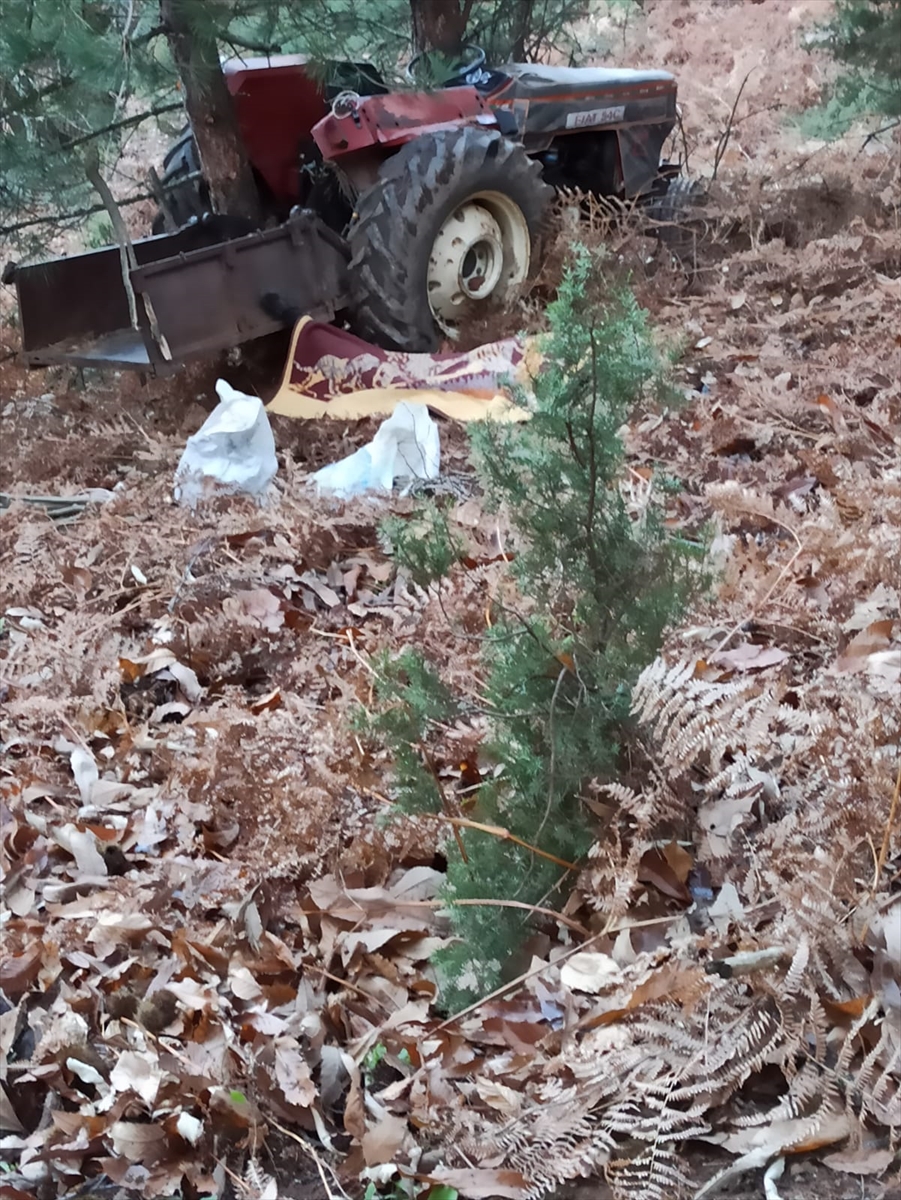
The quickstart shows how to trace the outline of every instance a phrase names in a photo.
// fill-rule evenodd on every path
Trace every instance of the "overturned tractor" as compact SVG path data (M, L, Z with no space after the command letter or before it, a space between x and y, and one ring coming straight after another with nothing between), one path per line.
M194 136L187 128L163 163L161 206L150 237L16 270L25 356L32 366L63 362L168 371L187 359L243 343L291 324L301 314L346 321L358 334L385 348L430 352L455 335L463 318L514 299L536 267L536 250L549 202L558 187L649 205L671 217L692 193L676 167L660 158L676 120L676 81L668 72L512 64L490 69L481 50L469 46L440 89L389 91L373 68L361 64L332 63L331 83L321 84L300 55L242 60L223 65L244 146L267 211L263 229L228 214L213 214ZM415 59L406 71L415 86Z

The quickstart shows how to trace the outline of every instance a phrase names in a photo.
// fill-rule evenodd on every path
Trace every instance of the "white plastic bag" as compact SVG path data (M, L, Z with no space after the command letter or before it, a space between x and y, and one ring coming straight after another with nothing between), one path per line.
M430 480L438 477L440 466L440 443L438 429L425 406L399 403L389 418L382 423L372 441L348 457L319 470L311 477L319 490L345 498L371 491L390 492L395 482L406 485L417 479Z
M202 498L218 491L249 494L263 504L269 486L277 471L274 440L266 411L260 399L237 391L220 378L215 385L219 403L198 431L189 438L175 474L174 494L178 503L194 509Z

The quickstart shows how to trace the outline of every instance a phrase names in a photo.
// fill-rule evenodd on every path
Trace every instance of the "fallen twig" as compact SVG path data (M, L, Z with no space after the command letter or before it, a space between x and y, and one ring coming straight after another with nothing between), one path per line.
M294 1132L278 1123L273 1117L267 1115L267 1123L277 1129L285 1136L296 1142L313 1161L317 1169L328 1200L336 1200L336 1193L331 1190L326 1173L326 1169L331 1176L337 1189L337 1193L346 1200L351 1199L341 1186L333 1169L321 1157L307 1141Z
M49 517L58 525L70 523L83 513L88 504L98 502L91 497L66 496L60 497L41 495L33 495L0 493L0 510L9 508L12 504L19 502L35 507L43 508Z
M402 908L421 908L438 909L458 906L514 908L546 916L588 938L590 931L579 923L551 909L525 902L512 900L492 898L471 898L455 899L410 900L398 901ZM324 916L328 915L328 910L313 910ZM314 966L313 970L321 970Z
M509 840L536 855L567 869L567 871L574 871L578 869L576 864L569 862L522 839L503 828L474 821L467 818L450 816L445 814L426 813L418 815L437 820L444 821L463 828L467 828L486 833L501 840ZM393 806L395 802L370 789L369 793L373 798L386 805Z

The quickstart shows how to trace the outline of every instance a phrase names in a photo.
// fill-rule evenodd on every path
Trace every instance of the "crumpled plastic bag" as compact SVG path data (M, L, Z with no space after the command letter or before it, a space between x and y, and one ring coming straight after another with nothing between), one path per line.
M248 494L264 504L269 486L278 471L274 440L266 409L259 398L239 392L222 379L215 384L219 403L197 432L188 439L176 471L174 493L177 502L193 510L203 498L220 492Z
M432 480L438 477L440 466L440 440L437 426L425 406L399 403L389 418L382 423L372 441L349 456L314 473L312 480L320 493L328 493L344 498L372 491L390 493L395 483L408 487L414 480Z

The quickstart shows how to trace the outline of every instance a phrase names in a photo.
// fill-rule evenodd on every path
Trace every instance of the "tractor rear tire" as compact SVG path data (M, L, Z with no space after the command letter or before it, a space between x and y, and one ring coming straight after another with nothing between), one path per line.
M670 180L665 192L648 205L648 215L654 223L654 233L663 246L675 257L686 264L692 262L696 256L697 243L704 226L699 213L709 197L704 182L679 176Z
M455 338L461 319L513 301L528 277L552 190L542 179L540 164L495 130L468 126L415 137L381 166L377 183L360 195L348 234L352 257L350 266L352 323L357 334L385 348L433 353L445 338Z
M170 210L177 229L181 228L189 222L192 217L201 218L205 212L210 211L210 197L206 183L200 176L201 166L195 140L189 126L182 133L177 141L169 149L164 159L161 183L166 191ZM165 232L165 220L162 212L158 212L152 223L152 233L156 235ZM182 185L178 181L182 178L186 179ZM188 178L194 174L197 178Z

